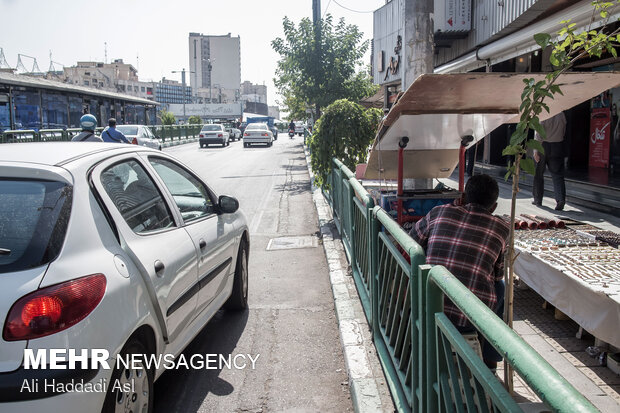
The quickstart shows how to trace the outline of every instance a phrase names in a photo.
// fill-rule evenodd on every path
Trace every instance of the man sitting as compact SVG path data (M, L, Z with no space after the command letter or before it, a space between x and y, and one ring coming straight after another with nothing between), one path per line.
M507 222L491 213L496 209L499 190L497 182L489 175L475 175L468 180L465 189L465 206L445 205L435 207L411 229L410 235L426 250L426 263L432 265L443 265L482 301L499 315L503 312L504 285L503 281L504 255L510 228ZM450 300L446 299L444 303L444 312L461 333L476 331L465 316ZM494 368L502 357L486 342L483 348L484 361L490 368Z
M121 143L126 143L130 144L131 142L126 138L124 134L116 129L117 122L115 118L110 118L108 121L108 128L103 132L101 136L104 142Z

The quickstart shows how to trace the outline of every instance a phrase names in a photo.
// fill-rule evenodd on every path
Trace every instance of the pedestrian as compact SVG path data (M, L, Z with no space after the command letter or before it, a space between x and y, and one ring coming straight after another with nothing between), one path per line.
M103 142L102 137L95 135L95 129L97 125L97 121L96 117L91 114L84 114L80 119L80 126L82 130L81 133L75 136L70 140L73 142Z
M536 163L536 167L533 185L533 204L537 206L541 206L544 193L544 173L547 167L548 167L551 174L554 188L554 195L556 202L555 210L564 210L566 191L564 177L564 137L566 129L566 118L563 112L562 112L540 123L546 132L546 137L544 141L538 133L535 133L535 139L542 142L544 154L534 150L533 156Z
M116 119L111 117L108 121L108 128L102 134L103 141L107 142L118 143L126 143L130 144L131 142L126 138L124 134L116 129Z
M465 205L460 206L448 204L435 207L411 229L410 234L426 251L426 263L432 265L443 265L481 300L485 304L499 316L503 315L504 282L504 255L510 230L509 223L492 214L497 206L499 191L497 182L489 174L473 175L465 185ZM444 312L462 334L476 331L466 317L450 300L446 299L444 303ZM503 358L485 341L482 347L484 363L491 368L496 368L497 364Z

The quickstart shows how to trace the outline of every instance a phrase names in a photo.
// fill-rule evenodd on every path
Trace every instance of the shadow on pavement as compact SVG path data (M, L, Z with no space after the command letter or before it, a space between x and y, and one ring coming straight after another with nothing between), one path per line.
M164 372L156 382L154 388L154 412L197 412L209 393L220 396L232 394L234 387L228 382L220 378L221 369L190 369L181 368ZM249 311L237 312L219 310L207 325L194 339L183 352L188 361L193 354L210 354L226 356L230 354L234 357L233 351L237 347L237 343L245 328L249 315Z

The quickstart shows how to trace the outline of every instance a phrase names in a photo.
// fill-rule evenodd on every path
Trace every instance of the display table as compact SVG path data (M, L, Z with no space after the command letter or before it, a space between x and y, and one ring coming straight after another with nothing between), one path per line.
M620 348L620 270L619 251L609 246L567 246L550 248L530 247L523 243L515 247L519 254L515 262L515 274L548 302L564 313L597 338Z

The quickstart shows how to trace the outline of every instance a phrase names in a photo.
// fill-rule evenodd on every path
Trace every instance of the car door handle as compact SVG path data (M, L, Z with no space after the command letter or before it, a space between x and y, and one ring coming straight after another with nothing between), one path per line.
M165 265L160 260L156 260L154 264L154 267L156 275L160 277L163 276L163 272L165 269Z
M199 246L201 250L205 248L206 246L207 245L205 240L204 239L200 239L199 242Z

